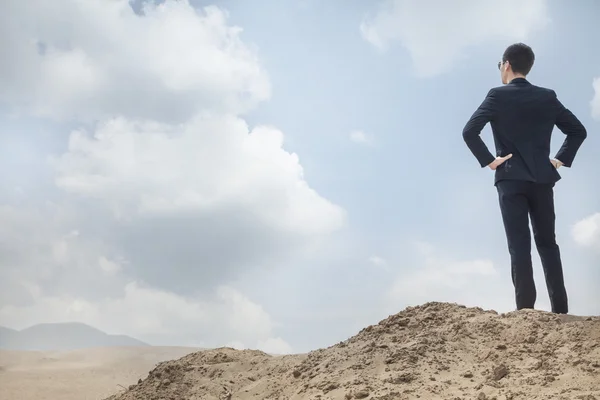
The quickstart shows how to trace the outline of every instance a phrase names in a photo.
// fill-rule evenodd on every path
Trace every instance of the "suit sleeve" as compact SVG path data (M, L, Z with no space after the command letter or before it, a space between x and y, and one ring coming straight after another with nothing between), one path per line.
M564 166L571 167L577 152L583 142L587 136L587 132L585 128L578 118L559 101L554 91L555 103L557 110L555 124L566 136L565 140L556 155L555 158L563 163Z
M481 167L485 167L494 161L496 157L491 153L483 141L480 136L482 130L488 122L491 122L494 118L496 114L496 109L497 103L494 90L490 90L485 99L466 124L463 130L463 138L466 144L479 163Z

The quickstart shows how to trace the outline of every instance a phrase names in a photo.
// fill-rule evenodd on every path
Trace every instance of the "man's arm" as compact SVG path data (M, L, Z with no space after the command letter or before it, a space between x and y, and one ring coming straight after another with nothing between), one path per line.
M495 116L496 102L494 90L491 89L484 100L477 110L474 113L463 129L463 138L468 147L478 161L482 168L489 165L497 159L489 150L483 141L480 136L482 130L488 122L492 121Z
M554 93L557 110L555 125L566 135L566 137L561 147L554 158L559 161L566 167L571 167L577 152L579 148L587 136L587 132L584 126L572 112L566 108L564 106L558 99L555 92Z

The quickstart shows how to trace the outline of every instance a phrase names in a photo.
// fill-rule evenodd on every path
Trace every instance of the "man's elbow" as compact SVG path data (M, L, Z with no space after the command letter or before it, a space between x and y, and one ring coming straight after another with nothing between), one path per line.
M475 131L471 129L468 129L463 131L463 137L464 143L468 146L466 147L472 148L476 147L478 142L482 139L479 138L478 132Z
M472 130L467 127L465 127L462 132L462 136L464 141L468 143L472 139L474 135Z
M587 137L587 131L585 127L579 120L575 118L575 120L571 127L572 131L572 136L577 137L582 141L586 139Z

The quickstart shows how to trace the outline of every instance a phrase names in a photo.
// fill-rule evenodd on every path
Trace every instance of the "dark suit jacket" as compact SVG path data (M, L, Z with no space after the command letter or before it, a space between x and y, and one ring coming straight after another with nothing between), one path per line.
M523 78L516 78L508 84L491 89L483 102L464 127L463 136L465 142L482 167L488 166L495 159L479 135L487 122L491 123L496 150L496 156L505 156L512 153L512 157L495 170L495 183L503 179L531 181L541 183L554 183L560 179L560 175L550 162L551 135L555 124L566 136L565 141L555 157L567 167L571 167L576 154L587 135L586 129L572 112L563 106L553 90L533 85Z

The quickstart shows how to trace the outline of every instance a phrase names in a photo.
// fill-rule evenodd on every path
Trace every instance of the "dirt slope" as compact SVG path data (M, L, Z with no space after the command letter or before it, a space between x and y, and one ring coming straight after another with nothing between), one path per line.
M528 310L499 315L495 312L443 303L428 303L422 306L410 308L364 329L354 337L328 348L301 355L274 357L258 351L241 351L225 348L193 353L178 360L162 363L145 379L109 400L178 400L317 399L377 399L381 400L404 399L499 399L563 399L600 400L600 318L560 317L549 313Z

